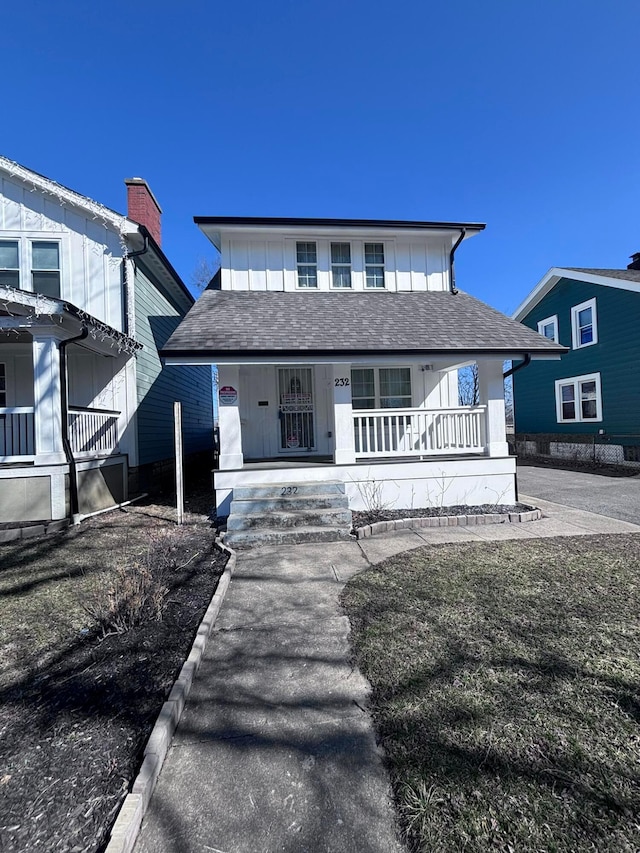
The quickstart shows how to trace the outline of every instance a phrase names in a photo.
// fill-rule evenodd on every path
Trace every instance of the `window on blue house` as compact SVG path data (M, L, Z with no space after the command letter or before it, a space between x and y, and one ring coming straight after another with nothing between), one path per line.
M572 333L572 347L576 349L591 345L596 344L598 339L597 332L596 302L594 298L571 308Z
M551 340L558 343L558 322L557 315L554 315L538 322L537 327L538 333Z
M555 381L557 419L558 423L579 422L595 422L602 421L602 405L600 373L588 374Z

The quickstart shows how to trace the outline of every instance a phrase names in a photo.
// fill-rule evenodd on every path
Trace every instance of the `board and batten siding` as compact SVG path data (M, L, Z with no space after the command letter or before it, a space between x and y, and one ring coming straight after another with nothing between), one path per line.
M112 225L98 219L92 219L73 207L43 193L18 179L1 176L0 181L0 239L16 239L20 241L20 288L31 291L30 243L34 240L52 240L60 243L61 298L86 311L119 331L123 331L123 305L121 264L124 252L120 237Z
M162 366L158 353L177 326L190 306L185 298L184 305L178 306L137 266L135 278L135 304L136 338L144 346L136 355L137 389L138 411L137 416L139 465L174 458L173 429L173 402L182 402L184 449L185 454L212 449L213 435L212 381L211 367Z
M332 236L301 235L279 238L261 236L224 238L222 242L221 287L225 290L288 291L297 289L296 242L312 241L316 243L318 264L318 290L331 290L330 242L348 242L351 246L352 291L365 290L364 242L382 242L385 250L385 288L392 291L440 291L449 288L449 257L450 245L441 240L405 241L374 236L367 238L346 236L338 233Z
M597 336L597 344L570 351L558 361L536 361L514 376L515 425L518 433L594 434L603 428L609 435L640 436L640 374L638 370L640 315L640 293L564 278L529 312L522 322L536 331L538 322L557 314L559 343L572 347L571 308L591 299L596 298ZM601 378L603 420L599 422L557 423L554 381L598 372Z

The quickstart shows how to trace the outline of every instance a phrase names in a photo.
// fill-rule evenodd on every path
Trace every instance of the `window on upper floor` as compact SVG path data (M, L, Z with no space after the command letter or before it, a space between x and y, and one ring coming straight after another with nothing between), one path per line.
M551 340L558 343L558 320L557 315L554 315L538 322L537 327L538 333Z
M0 284L34 292L55 298L61 298L60 242L56 240L34 240L22 238L18 240L0 240ZM30 269L30 276L24 272Z
M366 288L385 288L384 271L384 243L364 243Z
M331 244L331 279L332 287L337 288L351 288L351 245L347 242L332 243Z
M8 286L16 288L20 288L19 242L10 240L0 240L0 285Z
M598 340L597 332L596 299L594 298L571 308L572 338L572 348L576 349L596 344Z
M60 248L58 242L46 241L32 241L31 246L32 288L34 292L55 298L60 298Z
M595 373L555 381L557 419L558 423L583 422L595 422L602 421L602 407L600 373Z
M6 407L7 403L6 371L6 363L0 363L0 407Z
M351 370L352 396L352 404L354 409L400 408L412 408L411 371L409 367L398 367L396 368L360 368Z
M296 242L296 252L298 287L305 288L317 288L318 284L317 273L317 248L315 242Z

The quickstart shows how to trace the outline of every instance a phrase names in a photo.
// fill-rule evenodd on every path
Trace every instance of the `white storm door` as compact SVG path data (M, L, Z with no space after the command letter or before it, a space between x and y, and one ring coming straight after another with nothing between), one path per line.
M313 368L278 368L279 418L279 453L309 452L316 448L315 428L315 417L313 383Z

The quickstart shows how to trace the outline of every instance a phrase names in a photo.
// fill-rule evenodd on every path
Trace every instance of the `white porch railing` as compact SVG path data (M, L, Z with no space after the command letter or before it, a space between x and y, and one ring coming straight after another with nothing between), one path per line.
M32 407L1 407L0 412L0 462L8 462L27 461L27 457L33 458L35 454L34 419L34 411Z
M415 456L481 454L485 449L485 435L486 405L433 410L425 409L382 409L353 411L356 459L376 457L381 458Z
M118 444L117 425L119 412L110 410L75 408L70 408L68 414L69 441L74 455L90 456L110 453L117 449Z

